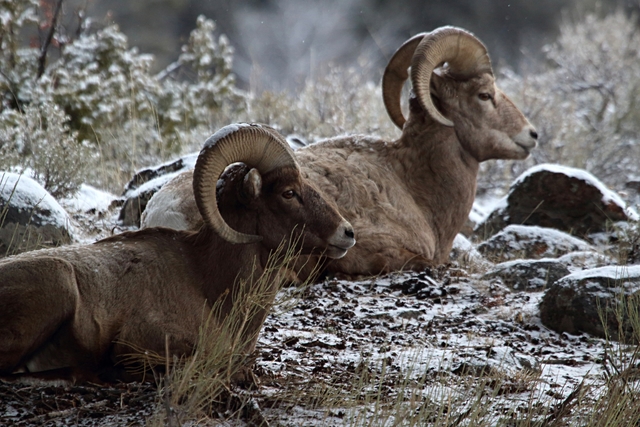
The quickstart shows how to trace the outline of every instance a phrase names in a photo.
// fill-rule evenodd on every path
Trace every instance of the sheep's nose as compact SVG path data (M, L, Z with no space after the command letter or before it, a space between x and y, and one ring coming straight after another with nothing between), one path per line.
M355 238L355 234L353 228L351 227L347 227L345 230L345 234L347 237L352 239Z
M537 140L538 138L538 134L535 130L531 130L530 132L530 136L534 139Z

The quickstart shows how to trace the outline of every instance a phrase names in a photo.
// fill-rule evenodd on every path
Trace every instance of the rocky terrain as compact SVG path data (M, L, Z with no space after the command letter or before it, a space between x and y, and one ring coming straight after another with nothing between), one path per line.
M377 425L407 425L430 411L441 425L453 425L481 408L479 418L488 425L506 424L528 417L550 425L573 407L580 392L581 401L595 401L606 391L612 374L633 366L635 354L617 340L634 340L633 316L617 303L636 296L639 286L637 215L623 200L586 172L555 166L539 166L515 180L508 194L471 227L475 232L457 238L449 265L423 272L399 273L357 281L329 279L302 289L284 288L279 301L264 325L255 354L253 387L234 387L226 405L196 419L165 401L154 382L105 385L32 384L0 382L0 425L217 425ZM133 202L85 189L76 199L61 201L61 209L69 213L67 232L77 240L87 242L123 228L123 217L134 213L127 224L135 224L135 210L125 214L118 205L131 206ZM5 219L4 229L20 222ZM153 188L149 179L138 184ZM251 405L233 405L238 399ZM571 416L579 418L581 405ZM450 408L448 413L438 412L437 408ZM181 168L166 168L173 173Z

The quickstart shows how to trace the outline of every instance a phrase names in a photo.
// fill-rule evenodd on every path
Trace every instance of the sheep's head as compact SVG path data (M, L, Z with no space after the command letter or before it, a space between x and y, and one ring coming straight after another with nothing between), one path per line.
M338 212L335 206L323 198L313 186L302 178L299 167L286 141L274 129L261 125L238 124L222 128L207 140L196 164L193 182L195 199L205 223L230 243L259 243L270 249L275 249L286 239L294 245L294 249L304 254L321 253L332 258L342 257L355 243L353 228ZM240 233L229 226L224 220L218 208L218 197L223 208L230 207L231 215L237 207L255 212L256 219L255 235ZM242 162L227 169L222 179L218 179L227 166L237 162Z
M472 34L459 28L444 27L429 33L418 34L403 44L394 55L387 66L383 79L383 97L388 113L396 125L402 129L406 121L400 107L400 94L403 84L409 77L408 68L411 67L411 80L415 97L411 104L410 116L426 115L431 123L453 128L463 147L479 161L495 158L508 159L522 159L527 157L531 149L536 146L537 132L521 112L495 84L495 79L486 47Z

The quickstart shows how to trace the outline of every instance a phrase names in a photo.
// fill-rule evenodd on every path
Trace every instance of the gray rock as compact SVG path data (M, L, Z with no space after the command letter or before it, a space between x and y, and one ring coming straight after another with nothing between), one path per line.
M140 226L140 218L150 198L167 182L180 173L194 168L198 153L185 156L174 161L165 163L160 165L144 169L136 173L129 183L125 186L125 190L123 194L125 201L120 211L119 220L126 226Z
M637 310L640 299L640 266L609 266L573 273L559 280L548 288L540 303L540 316L543 324L556 331L574 334L585 332L600 337L608 337L615 340L637 340L640 332L640 326L637 315ZM630 308L635 315L628 316Z
M0 256L10 255L26 251L47 247L57 246L70 243L72 239L69 229L70 219L67 213L60 205L42 186L32 179L24 175L6 172L0 172Z
M611 191L594 176L583 170L554 165L545 164L531 168L514 181L506 198L475 230L475 235L483 239L493 235L511 224L534 225L558 229L582 238L589 234L605 231L611 222L628 220L631 213L618 195Z
M556 281L569 274L569 269L559 261L551 259L542 259L540 260L518 260L505 262L497 265L490 271L481 277L482 279L489 280L497 278L501 279L504 284L517 291L538 291L548 287Z
M478 245L476 250L492 262L502 262L515 259L530 259L553 258L561 256L574 251L595 251L593 247L586 242L563 232L553 229L533 226L509 225L488 240Z

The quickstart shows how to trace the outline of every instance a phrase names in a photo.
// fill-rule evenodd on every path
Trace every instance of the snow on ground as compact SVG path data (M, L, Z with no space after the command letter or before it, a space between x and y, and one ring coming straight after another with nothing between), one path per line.
M543 409L561 403L583 381L597 389L604 386L604 349L611 345L588 335L558 334L542 325L538 316L538 304L544 292L513 292L499 282L479 279L488 261L471 260L471 269L462 262L429 272L401 273L359 281L328 280L308 287L293 299L289 298L295 289L283 289L281 301L267 318L257 344L254 370L258 381L258 388L249 392L260 406L266 419L281 426L393 425L393 413L386 419L357 424L357 420L380 414L378 407L399 398L404 405L415 401L436 404L455 401L463 407L473 400L467 383L481 376L498 377L496 395L485 402L497 419L516 410L527 411L532 400L538 402ZM45 419L51 425L108 425L143 423L158 403L155 388L146 386L119 386L108 388L88 384L74 387L10 385L0 381L0 400L6 405L0 416L11 422L30 420L20 425L37 425ZM108 207L115 196L84 186L76 197L63 202L75 220L83 225L85 243L95 240L113 227L118 210ZM579 270L602 262L604 258L593 259L593 253L578 252L562 257L576 274L588 275ZM323 397L334 395L333 403L324 403L318 408L308 403L314 390ZM456 248L461 252L477 253L469 240L458 238ZM380 396L383 402L365 399L356 404L348 402L357 394ZM558 240L554 229L537 230L553 242ZM611 267L607 270L618 276L620 268ZM403 401L401 393L413 396ZM229 422L230 427L245 424Z
M91 213L96 212L101 213L108 211L114 200L118 199L118 197L112 194L83 183L77 193L69 197L60 200L60 204L70 213Z
M282 394L281 384L292 382L334 384L336 377L353 378L354 369L363 364L374 371L387 367L387 381L402 384L415 384L434 400L433 385L421 384L425 376L444 375L450 385L441 387L440 395L444 402L462 391L455 389L463 370L483 370L504 375L505 383L501 398L493 401L498 414L498 407L526 408L532 396L537 396L540 403L552 405L564 400L584 379L587 384L598 384L603 372L601 362L604 341L584 335L574 336L550 331L540 323L537 307L543 292L512 292L500 285L481 281L460 270L444 272L434 278L424 273L399 273L381 278L358 282L332 281L312 286L294 308L288 311L275 310L267 319L259 340L257 366L263 377L262 393ZM286 414L277 412L282 425L349 425L348 418L332 418L329 411L311 411L303 421L295 406L289 409L294 415L288 424ZM517 380L527 375L537 377L531 383ZM367 411L364 406L354 411Z

